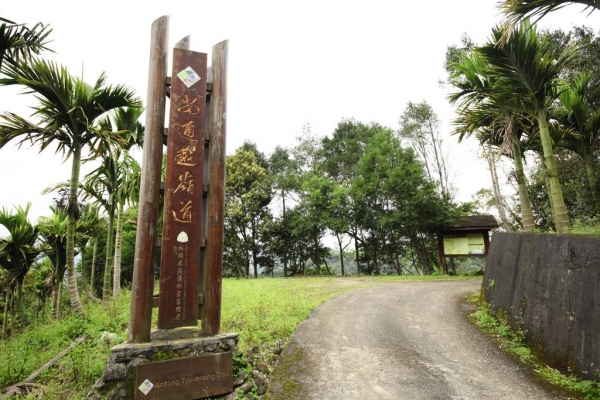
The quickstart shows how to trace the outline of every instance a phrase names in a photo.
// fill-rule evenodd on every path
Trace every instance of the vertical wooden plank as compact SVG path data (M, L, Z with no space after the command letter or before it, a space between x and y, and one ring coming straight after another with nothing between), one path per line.
M169 17L163 16L153 22L151 32L151 46L149 64L148 87L141 181L133 275L128 341L136 343L150 342L153 286L154 281L153 266L158 212L160 179L161 168L166 95L167 57Z
M227 81L228 41L223 41L212 47L212 89L210 105L210 122L209 169L208 173L209 183L207 202L207 238L203 285L204 301L202 312L202 330L204 335L216 335L220 329L223 249L224 226L225 176L226 148L226 115Z
M486 231L483 231L484 244L485 252L483 256L487 257L489 252L490 243L489 230L484 230Z
M207 67L207 94L205 102L205 108L207 111L205 117L205 156L204 181L205 185L208 189L209 181L208 173L209 169L209 153L210 131L210 94L212 90L212 74L211 67ZM200 253L200 280L198 288L198 292L202 299L204 295L203 293L204 283L203 285L206 254L206 250L204 246ZM203 199L203 217L201 233L201 237L205 239L207 238L206 220L207 210L207 197L208 193L205 193ZM198 303L198 314L201 318L203 314L203 301Z
M176 48L173 51L171 87L171 103L167 144L166 177L164 197L164 208L158 326L162 329L184 326L196 326L198 321L198 287L199 283L201 236L204 164L205 109L207 66L207 54ZM190 40L184 39L177 46L187 46Z
M438 254L440 266L441 274L446 274L446 269L444 257L443 233L438 233Z

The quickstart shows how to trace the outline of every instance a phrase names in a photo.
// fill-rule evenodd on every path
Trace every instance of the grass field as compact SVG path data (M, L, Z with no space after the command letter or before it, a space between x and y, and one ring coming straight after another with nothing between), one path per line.
M31 325L22 333L12 338L7 338L0 342L0 388L19 382L52 358L80 336L85 336L86 340L35 381L41 387L31 387L29 395L25 392L22 397L52 399L83 399L93 384L101 375L111 347L126 340L129 317L130 292L125 291L117 298L103 304L86 303L86 318L69 315L59 320ZM247 354L253 347L257 357L268 358L270 349L288 340L298 324L306 318L315 307L340 294L363 288L417 280L449 280L466 278L441 276L425 277L414 276L406 277L337 277L269 278L250 280L225 279L223 283L222 332L236 332L240 334L239 347L240 353Z

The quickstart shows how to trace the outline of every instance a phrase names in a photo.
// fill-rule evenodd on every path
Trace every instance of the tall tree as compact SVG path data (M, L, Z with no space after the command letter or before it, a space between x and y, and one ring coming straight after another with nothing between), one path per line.
M52 275L51 279L52 293L52 315L57 319L60 314L60 306L59 297L60 287L67 269L67 244L68 220L67 211L63 209L51 207L52 214L48 217L41 217L39 221L40 231L44 252L52 265Z
M555 165L553 147L548 125L548 111L549 107L558 94L556 87L557 80L563 67L569 63L576 55L576 47L572 46L567 47L556 59L552 57L552 46L550 42L539 37L535 28L530 25L527 20L511 29L510 35L505 32L506 28L493 28L492 41L476 50L489 63L491 72L497 75L499 80L498 87L506 92L502 98L508 100L513 111L528 114L537 121L544 158L544 164L547 169L550 187L549 189L554 211L555 228L558 233L563 233L570 225ZM507 40L502 39L506 33Z
M81 258L81 267L80 269L83 277L85 278L85 272L87 269L84 264L85 260L87 244L91 241L92 249L92 258L90 264L90 268L89 280L90 284L89 289L89 293L94 294L93 285L95 274L95 264L99 237L106 231L106 221L100 215L100 206L93 204L95 205L87 205L83 210L81 219L79 219L77 225L78 241L82 257Z
M10 313L11 328L11 332L14 332L15 317L14 312L14 296L16 281L13 275L8 270L9 261L8 260L8 253L4 251L4 245L0 243L0 286L5 290L4 299L4 308L2 328L2 336L6 335L8 327L9 315Z
M409 243L412 252L417 255L424 273L431 274L436 263L435 240L434 234L445 224L451 220L453 209L447 205L435 187L435 183L429 180L422 165L411 149L403 149L398 139L393 136L391 130L387 129L376 133L369 143L357 169L358 174L352 186L352 195L359 204L364 204L360 220L365 232L363 243L367 248L367 272L376 274L380 272L384 262L397 259L401 256L402 242Z
M254 276L258 277L259 256L263 248L260 238L260 233L264 224L269 218L270 213L269 206L272 196L271 182L266 170L259 164L254 152L239 149L232 155L227 157L227 172L225 186L226 199L225 216L227 246L241 251L235 259L244 259L244 272L247 277L250 273L250 263L254 269Z
M123 134L126 142L114 149L113 155L118 161L116 165L120 172L116 174L117 180L117 191L116 195L117 207L117 214L114 253L113 276L113 296L119 295L121 285L121 260L124 207L126 203L137 203L139 195L139 191L141 176L141 169L138 163L129 155L129 151L133 146L142 146L144 129L139 120L143 112L142 108L120 108L115 111L113 120L114 124L110 124L110 119L105 120L102 125L105 129L108 128Z
M122 210L125 203L131 196L135 197L139 184L140 168L136 161L126 151L114 146L105 149L100 157L101 163L97 168L85 176L83 190L86 198L90 197L95 199L98 205L102 205L108 215L104 276L103 293L103 300L107 300L111 294L111 283L116 284L115 292L119 292L120 280L112 276L115 264L115 253L120 257L120 250L115 249L116 239L120 239L120 234L115 236L115 222L117 222L117 232L122 231ZM120 263L116 264L120 267Z
M513 158L519 193L519 198L523 223L523 229L527 232L532 232L535 227L527 190L527 183L523 167L522 137L524 133L531 130L531 124L528 118L513 110L513 100L505 95L498 76L494 75L485 59L480 57L476 52L465 56L451 66L454 72L449 80L450 84L457 90L448 97L451 103L458 104L457 117L454 122L455 128L453 133L458 134L460 143L465 137L475 134L484 147L496 147L499 153L508 155ZM497 197L497 204L502 201Z
M53 265L48 257L44 257L34 263L29 273L26 277L25 283L30 289L31 295L27 298L37 301L39 305L36 308L36 319L40 319L40 312L42 318L45 318L45 314L47 299L52 295Z
M287 200L299 200L292 195L299 190L299 167L297 162L293 159L290 150L277 146L269 158L269 166L268 171L271 177L273 184L273 188L281 200L282 207L281 214L281 220L285 219L288 207L286 203ZM284 277L287 276L288 258L287 250L291 244L286 240L290 238L287 234L280 237L284 242L281 247L282 252L283 270Z
M560 108L557 113L562 115L562 122L566 127L571 128L575 131L576 135L568 134L563 136L563 140L557 143L557 146L562 146L572 151L580 157L584 166L588 179L590 192L596 207L600 206L600 202L598 192L598 182L593 163L594 154L593 149L595 143L600 134L600 108L592 109L587 100L587 96L591 74L583 73L574 77L572 81L564 84L559 97L560 101L565 112L560 114Z
M68 286L71 305L75 312L84 313L78 292L74 260L75 238L75 230L77 218L77 201L82 153L86 149L97 151L101 144L117 142L121 139L112 132L104 132L93 129L96 120L112 109L123 107L141 107L140 100L135 96L133 91L121 85L115 86L106 86L106 76L102 73L92 87L83 81L70 75L66 69L52 62L41 60L35 60L29 63L5 64L2 71L7 77L0 80L0 84L25 86L26 90L35 94L39 102L34 108L37 121L32 122L12 113L0 114L0 149L10 141L19 139L20 143L28 142L39 145L41 151L54 144L59 152L68 153L72 160L68 217L69 221L67 239Z
M321 149L317 147L320 165L312 174L324 174L338 185L336 200L339 206L336 210L338 220L334 226L330 224L330 229L335 232L343 228L347 228L346 234L354 240L354 248L357 266L357 274L362 272L361 259L366 257L361 256L360 245L363 236L360 227L359 219L362 215L362 211L354 196L347 196L344 201L338 196L349 192L352 182L357 177L357 169L370 139L378 132L385 128L376 123L367 124L351 119L343 119L336 127L331 138L325 136L321 142ZM341 233L338 234L338 244L342 241ZM343 250L340 248L340 257L343 257Z
M4 226L10 235L5 238L0 238L0 246L4 255L5 263L4 268L8 270L10 276L14 277L16 285L16 292L14 296L16 301L16 311L20 314L22 310L23 298L23 283L26 275L40 252L36 245L39 233L39 227L28 222L28 216L32 203L28 203L26 207L16 206L14 214L3 207L0 211L0 225Z
M448 152L444 149L442 136L440 130L440 121L430 104L425 101L418 103L409 102L405 110L400 118L400 137L407 141L419 157L424 166L430 180L436 181L439 185L440 191L443 197L449 200L453 197L453 191L451 183L450 168L448 157Z
M501 192L497 169L497 163L498 159L491 145L489 143L487 148L482 151L488 163L488 167L492 181L492 189L494 204L498 212L502 227L508 232L512 232L512 228L507 216L505 202L504 197Z

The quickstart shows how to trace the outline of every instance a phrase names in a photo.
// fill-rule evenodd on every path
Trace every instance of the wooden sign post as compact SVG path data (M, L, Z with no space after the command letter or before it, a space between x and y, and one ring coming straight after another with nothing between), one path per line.
M227 41L216 44L212 50L212 83L207 70L207 54L188 51L188 38L179 42L173 52L172 78L167 77L166 67L167 63L166 46L168 39L168 17L162 17L153 23L145 138L134 267L128 343L150 343L155 246L160 243L161 255L158 329L168 329L185 326L196 326L201 318L203 336L219 334L220 324L223 246L227 74ZM171 102L167 144L167 157L162 240L156 233L162 152L165 98L169 81Z
M171 328L183 326L196 326L198 322L198 289L200 281L200 258L204 165L204 139L207 68L207 54L174 48L173 54L173 69L170 95L171 99L164 201L158 328Z
M168 16L163 16L152 24L145 131L129 326L127 342L112 347L104 374L91 391L95 398L122 399L124 389L135 393L134 399L177 399L202 398L233 392L232 352L238 347L238 333L220 333L225 189L227 69L227 40L212 47L212 67L208 68L207 54L189 51L189 36L178 42L173 50L172 77L167 77ZM167 144L162 237L157 233L160 197L163 144ZM160 259L160 283L158 296L153 292L157 259ZM158 306L158 329L152 332L152 306ZM167 96L171 98L168 130L164 127ZM203 326L198 327L199 318Z

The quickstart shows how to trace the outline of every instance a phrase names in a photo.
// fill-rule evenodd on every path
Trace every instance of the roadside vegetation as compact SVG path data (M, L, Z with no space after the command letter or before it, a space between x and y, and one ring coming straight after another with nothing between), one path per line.
M315 133L307 122L295 143L288 147L276 146L269 155L250 142L228 152L225 194L223 277L229 278L293 278L283 279L224 280L223 331L240 332L240 352L253 352L250 362L271 356L315 306L338 294L360 287L408 279L442 279L437 234L468 214L497 213L501 229L508 232L549 232L600 235L600 194L597 173L600 157L600 35L583 25L568 32L539 30L525 17L542 16L560 6L561 2L505 0L498 3L512 23L490 28L490 39L484 44L473 43L466 34L461 44L447 47L444 84L451 90L448 100L457 107L452 130L446 130L428 100L398 105L398 124L395 128L343 118L330 132ZM53 197L48 214L33 221L28 203L0 209L0 361L0 387L14 384L80 337L84 341L27 388L36 391L39 382L48 398L80 398L100 374L110 346L125 339L129 312L128 288L132 281L140 166L128 151L142 144L143 127L138 120L144 106L131 88L108 84L103 73L90 85L56 63L43 59L50 49L51 29L40 23L30 26L0 17L0 88L13 85L29 95L34 116L24 116L0 109L0 145L29 143L42 151L55 151L70 160L71 174L50 182L46 195ZM476 137L490 170L491 183L468 202L459 202L453 180L451 143ZM450 274L480 274L482 265L466 267L451 260ZM90 161L98 168L81 177L81 166ZM502 194L510 184L515 195ZM333 278L357 274L360 278Z
M22 393L18 398L66 399L83 399L97 379L101 376L111 347L126 340L126 331L129 319L130 291L124 290L120 296L102 304L84 299L86 315L83 319L74 313L64 316L58 320L50 320L28 326L21 334L0 340L0 389L19 382L43 365L79 337L85 337L84 341L39 377L34 383L20 388ZM469 277L451 277L447 276L415 277L386 276L382 277L313 277L286 279L279 278L251 280L225 279L223 286L222 332L239 332L239 349L236 358L237 368L245 368L263 361L270 365L276 353L284 347L298 324L308 317L311 311L319 305L340 294L363 288L416 280L440 280L469 279ZM65 295L62 301L68 301Z
M583 380L574 375L566 375L542 362L525 342L525 332L517 327L510 326L506 319L501 318L495 313L490 304L480 301L480 292L475 292L469 298L469 302L477 308L470 316L472 321L499 346L499 348L517 358L544 380L557 387L572 392L577 396L587 399L600 399L600 383L596 381Z

